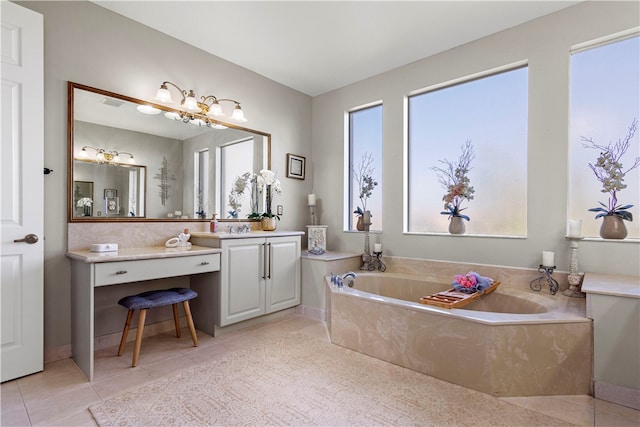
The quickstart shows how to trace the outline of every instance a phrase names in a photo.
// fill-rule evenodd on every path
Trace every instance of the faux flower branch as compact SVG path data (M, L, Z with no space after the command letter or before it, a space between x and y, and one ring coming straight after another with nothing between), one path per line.
M638 122L635 118L628 129L627 136L615 142L611 142L607 145L600 145L594 142L591 138L581 137L583 147L590 149L596 149L601 152L595 163L587 164L594 174L597 180L601 182L603 187L601 192L609 194L608 203L598 202L602 206L589 209L592 212L597 212L596 219L601 217L613 215L617 216L624 220L631 221L634 219L630 211L626 211L634 206L630 204L624 205L618 205L617 193L628 186L624 183L624 178L626 174L640 165L640 157L636 157L631 167L623 171L622 158L628 150L638 127Z
M364 153L357 170L352 166L351 168L353 176L358 186L359 196L362 207L358 206L354 212L354 213L362 217L367 210L367 201L371 196L374 189L378 184L373 177L374 170L372 153Z
M466 200L471 201L474 197L475 190L470 184L470 180L467 176L470 170L470 164L474 160L475 155L471 141L467 140L465 144L461 148L461 153L458 159L455 163L446 159L438 161L445 167L432 167L431 169L437 173L438 180L445 190L447 191L443 197L445 211L439 212L444 215L448 215L449 219L453 217L460 217L468 221L470 220L469 216L460 213L467 208L461 208L462 201Z
M247 188L252 177L251 173L248 172L244 174L235 178L233 186L228 198L228 203L231 208L228 212L230 218L238 219L239 215L241 206L241 198Z

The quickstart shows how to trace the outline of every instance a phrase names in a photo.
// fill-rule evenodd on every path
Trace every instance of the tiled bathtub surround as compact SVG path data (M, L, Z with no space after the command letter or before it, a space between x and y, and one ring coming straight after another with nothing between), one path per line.
M403 286L410 282L409 278L417 276L428 282L450 283L452 276L472 270L501 281L501 285L492 295L498 298L502 295L519 296L525 300L521 307L527 307L526 299L546 307L545 312L530 314L509 314L455 309L451 310L419 304L410 305L388 298L354 293L349 288L339 290L327 282L330 299L330 310L328 322L333 343L470 388L497 396L569 395L590 394L592 361L592 323L585 315L585 300L567 297L559 293L552 297L546 288L537 293L528 288L529 281L537 276L537 271L463 264L389 258L387 273L375 273L386 286ZM362 274L356 280L369 278Z

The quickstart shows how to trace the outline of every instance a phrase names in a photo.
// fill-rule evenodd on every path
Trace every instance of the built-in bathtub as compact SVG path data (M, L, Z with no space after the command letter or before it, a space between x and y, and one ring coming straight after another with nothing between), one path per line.
M462 309L448 309L418 303L420 297L449 289L451 283L427 281L416 276L396 273L359 273L352 288L345 286L340 288L326 280L327 294L329 298L328 323L332 343L457 384L496 396L577 395L589 394L592 374L592 323L586 316L584 299L566 297L560 293L552 295L547 291L535 292L529 289L528 283L503 283L492 293L484 296Z

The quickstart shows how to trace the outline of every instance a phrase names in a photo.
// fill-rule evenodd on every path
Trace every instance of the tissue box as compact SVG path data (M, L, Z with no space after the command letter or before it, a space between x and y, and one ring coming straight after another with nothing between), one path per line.
M90 251L93 252L105 252L118 251L118 244L116 243L103 243L101 244L91 244L90 247Z

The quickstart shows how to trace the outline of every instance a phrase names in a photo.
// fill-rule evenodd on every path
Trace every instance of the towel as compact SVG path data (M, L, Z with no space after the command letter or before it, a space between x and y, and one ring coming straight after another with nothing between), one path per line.
M451 284L455 291L459 292L468 293L472 293L486 290L486 289L492 285L493 279L488 277L482 276L476 272L471 271L465 275L456 275L453 280Z

